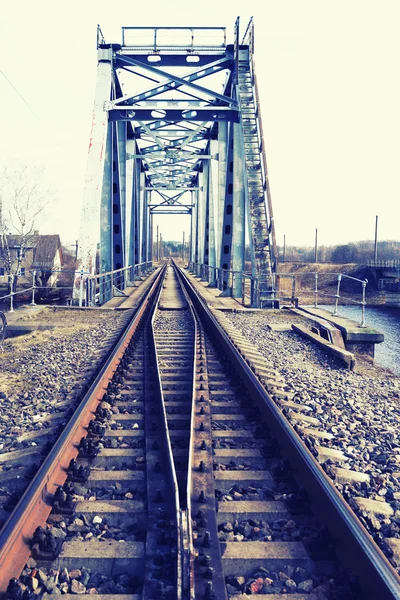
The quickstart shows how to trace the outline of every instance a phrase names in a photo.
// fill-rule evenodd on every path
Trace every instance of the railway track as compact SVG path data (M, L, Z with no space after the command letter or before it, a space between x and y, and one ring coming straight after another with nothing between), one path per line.
M248 355L256 356L249 347L239 352L220 325L189 285L186 277L171 265L166 265L104 366L0 533L0 593L16 600L62 593L66 596L89 593L97 598L110 593L122 600L182 598L237 600L253 594L259 597L320 600L332 598L400 598L398 575L362 527L268 394L259 376L279 388L280 376L258 365L258 377Z

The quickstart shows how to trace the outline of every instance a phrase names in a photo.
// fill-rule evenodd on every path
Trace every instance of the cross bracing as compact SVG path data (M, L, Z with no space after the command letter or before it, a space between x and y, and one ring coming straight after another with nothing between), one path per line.
M242 283L240 274L247 270L264 282L261 292L270 298L273 293L273 276L277 266L274 225L254 64L254 26L251 20L243 40L239 44L239 18L236 23L233 43L227 44L226 28L165 27L123 27L122 44L108 44L98 30L98 72L85 189L80 241L82 267L102 273L152 260L153 214L191 214L190 258L191 265L209 265L208 277L212 286L217 268L238 272L231 293L240 296ZM250 265L245 263L246 242L250 248Z

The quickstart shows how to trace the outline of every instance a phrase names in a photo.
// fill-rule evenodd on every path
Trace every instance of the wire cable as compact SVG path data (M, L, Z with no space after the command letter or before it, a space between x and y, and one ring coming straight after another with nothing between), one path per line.
M43 126L43 122L34 110L25 99L21 94L2 70L0 68L0 72L9 84L30 110L37 119Z

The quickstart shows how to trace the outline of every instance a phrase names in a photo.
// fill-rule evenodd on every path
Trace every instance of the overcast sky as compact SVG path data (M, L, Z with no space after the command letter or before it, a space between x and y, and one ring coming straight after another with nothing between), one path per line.
M3 3L0 24L0 68L29 104L30 110L0 73L0 157L2 161L20 160L44 166L57 196L41 232L60 233L65 243L71 243L78 234L97 64L95 42L96 26L99 22L107 41L121 42L120 26L161 25L226 26L231 40L236 17L240 15L243 29L253 14L256 28L255 53L278 244L285 233L287 244L313 244L315 228L319 230L319 243L330 244L374 238L375 214L380 219L379 239L400 239L400 93L399 72L400 38L398 31L400 16L400 0L268 0L248 1L228 0L192 2L180 0L153 0L149 3L120 0L116 3L102 0L71 0L67 2L20 0L14 3ZM165 239L180 239L188 221L176 218L164 219L160 227Z

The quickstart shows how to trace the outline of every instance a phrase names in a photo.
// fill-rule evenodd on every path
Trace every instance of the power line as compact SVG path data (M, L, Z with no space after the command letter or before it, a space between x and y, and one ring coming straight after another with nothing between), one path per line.
M0 72L6 80L29 109L43 126L43 122L33 109L21 94L13 84L3 71L0 68Z

